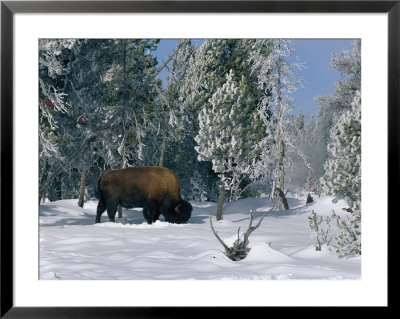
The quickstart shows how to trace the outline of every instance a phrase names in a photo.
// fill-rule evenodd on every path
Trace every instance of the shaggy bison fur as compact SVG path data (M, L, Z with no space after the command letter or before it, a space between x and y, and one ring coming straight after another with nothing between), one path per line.
M172 223L186 223L189 219L191 215L192 207L190 203L182 199L180 195L180 185L177 176L170 170L166 168L153 166L139 166L116 170L108 171L101 176L98 182L98 194L99 200L97 210L96 223L100 222L102 213L107 209L107 213L110 221L115 223L115 215L119 204L126 208L142 207L144 217L149 224L159 219L160 213L164 216L166 221Z

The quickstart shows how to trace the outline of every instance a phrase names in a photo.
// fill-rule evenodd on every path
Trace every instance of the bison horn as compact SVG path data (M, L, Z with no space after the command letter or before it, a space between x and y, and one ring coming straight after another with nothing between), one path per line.
M179 212L179 207L183 204L180 204L176 206L175 210L178 214Z

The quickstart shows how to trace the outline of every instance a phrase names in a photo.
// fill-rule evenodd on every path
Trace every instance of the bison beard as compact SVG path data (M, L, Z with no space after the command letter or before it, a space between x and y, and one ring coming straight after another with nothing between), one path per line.
M190 203L183 200L180 196L180 186L179 181L175 174L170 170L162 167L141 166L110 171L103 174L98 181L99 199L97 210L96 223L100 222L102 213L106 210L110 221L115 223L115 217L118 205L126 208L143 207L143 214L146 221L150 224L159 219L160 213L164 216L166 221L172 223L186 223L191 216L192 207Z

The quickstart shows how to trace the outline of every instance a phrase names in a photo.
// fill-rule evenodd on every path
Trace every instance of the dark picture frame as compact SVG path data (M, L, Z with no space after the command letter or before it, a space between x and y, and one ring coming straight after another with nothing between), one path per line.
M13 44L13 21L15 13L124 13L128 12L145 13L206 13L210 12L221 13L227 12L248 13L268 12L273 13L388 13L388 131L388 214L393 211L396 194L396 185L399 179L399 131L400 63L400 0L392 1L365 1L358 1L1 1L1 192L1 314L1 318L133 318L149 317L153 318L162 317L170 318L187 317L194 310L183 307L157 308L131 307L88 307L84 308L72 307L59 308L45 307L24 308L14 306L13 271L13 122ZM232 311L237 315L243 310L218 308L212 310L205 308L196 309L196 315L230 316ZM308 309L297 309L305 314Z

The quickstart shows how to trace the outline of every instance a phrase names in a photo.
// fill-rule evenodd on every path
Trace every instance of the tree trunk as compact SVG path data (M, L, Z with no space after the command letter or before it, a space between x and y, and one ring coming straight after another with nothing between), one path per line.
M223 219L223 216L222 211L225 195L226 191L224 186L222 183L220 190L216 215L216 220L218 221Z
M313 201L313 199L311 195L310 194L310 193L307 195L306 204L312 203Z
M284 144L282 138L280 140L280 146L279 161L278 165L279 169L279 181L280 187L283 191L284 189L284 177L285 173L284 164Z
M48 162L46 159L46 164L44 166L43 173L40 179L40 180L39 189L41 184L42 186L48 178L49 166ZM39 203L41 200L44 204L46 197L44 191L43 193L39 193Z
M164 118L164 124L162 140L161 151L159 163L160 168L161 167L163 167L164 157L165 153L166 141L166 135L167 127L168 113L169 112L165 111Z
M95 136L93 136L87 140L86 143L74 157L60 169L54 174L50 177L48 181L43 184L39 190L39 201L44 194L47 187L52 184L55 180L59 178L59 177L65 170L67 168L74 162L80 158L81 154L88 148L90 144L95 138Z
M288 202L287 201L284 193L281 188L278 188L277 186L276 191L277 192L279 199L279 210L283 211L284 210L289 210Z
M277 88L278 110L278 114L279 128L278 126L279 133L278 137L279 149L279 160L278 164L279 172L279 179L280 187L283 191L284 189L284 159L285 151L283 137L282 126L283 110L282 99L282 95L281 88L282 90L281 75L281 59L280 57L278 64L278 79ZM280 40L278 43L278 48L280 53L281 48L280 42Z
M63 175L58 175L54 180L49 191L49 200L52 202L63 199L62 198L61 185L62 185L61 176ZM40 197L39 198L40 200Z
M83 207L84 201L84 196L86 181L87 173L87 169L83 169L81 175L81 179L80 188L78 204L79 207Z

